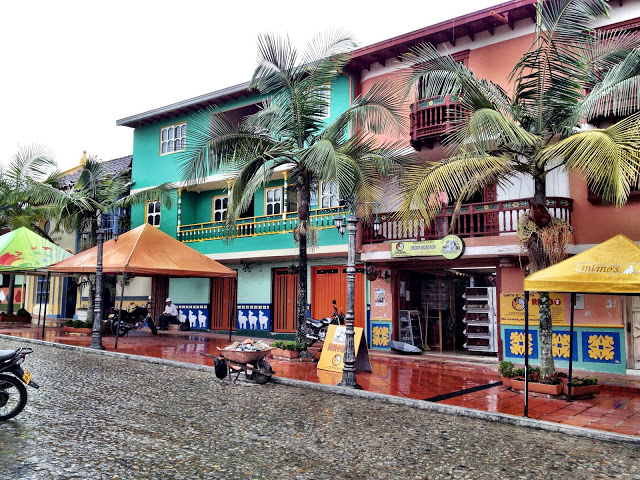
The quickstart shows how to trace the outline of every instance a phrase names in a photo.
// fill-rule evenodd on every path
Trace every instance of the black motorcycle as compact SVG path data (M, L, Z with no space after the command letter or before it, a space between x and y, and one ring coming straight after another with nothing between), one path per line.
M109 319L111 322L111 329L113 334L122 337L132 330L136 330L142 328L146 323L153 335L157 335L157 329L153 320L149 315L149 309L145 306L135 306L131 311L124 310L120 311L114 307L110 309Z
M33 352L33 348L23 347L17 350L0 350L0 421L4 421L12 418L19 414L25 406L27 401L27 392L25 384L37 389L40 387L32 380L32 375L27 369L23 369L20 365L24 362L26 355Z
M309 346L312 346L315 342L320 341L324 342L328 329L329 325L344 325L345 321L344 313L340 312L339 314L336 304L336 300L332 300L333 313L330 317L326 317L320 320L315 319L308 317L306 321L307 327L307 334L306 336Z

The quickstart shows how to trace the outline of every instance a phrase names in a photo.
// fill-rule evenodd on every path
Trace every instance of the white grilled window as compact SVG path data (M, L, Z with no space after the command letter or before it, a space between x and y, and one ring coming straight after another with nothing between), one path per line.
M147 203L146 212L146 220L150 225L158 227L160 225L161 209L161 201L152 201Z
M185 150L186 148L186 123L179 124L168 126L161 129L160 150L161 155L163 155Z
M266 215L278 214L282 213L283 207L283 190L282 186L277 188L271 188L266 190L265 201L265 211Z
M339 200L338 187L336 182L332 181L327 181L325 182L320 182L320 190L321 194L320 203L320 208L328 208L335 207L339 206Z
M228 198L227 196L220 196L212 198L213 221L216 222L225 220L227 216Z

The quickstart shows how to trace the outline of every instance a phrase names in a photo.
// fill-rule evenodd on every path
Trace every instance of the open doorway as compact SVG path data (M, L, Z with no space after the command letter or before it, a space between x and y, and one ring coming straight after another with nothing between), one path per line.
M454 354L488 354L495 355L497 351L497 329L495 297L495 267L479 267L474 269L467 268L427 269L398 271L397 297L399 311L411 311L419 314L422 339L426 350Z

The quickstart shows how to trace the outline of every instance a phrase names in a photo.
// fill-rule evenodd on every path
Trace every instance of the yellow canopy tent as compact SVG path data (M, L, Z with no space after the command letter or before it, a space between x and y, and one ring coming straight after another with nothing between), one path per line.
M604 242L548 268L541 270L527 277L524 281L525 305L525 338L528 338L528 299L530 291L571 293L570 322L569 387L568 401L571 401L571 388L573 353L573 334L575 293L640 294L640 246L624 235L620 234ZM525 374L525 417L528 412L528 376ZM525 368L528 373L528 348L525 348Z

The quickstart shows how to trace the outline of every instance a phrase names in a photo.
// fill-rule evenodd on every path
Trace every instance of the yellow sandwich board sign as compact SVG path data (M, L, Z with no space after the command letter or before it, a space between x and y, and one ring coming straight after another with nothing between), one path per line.
M346 334L346 326L330 325L325 340L317 368L337 372L342 372L344 365L344 357ZM372 371L368 353L368 347L363 332L363 328L356 327L354 330L354 340L356 359L355 369L370 372Z

